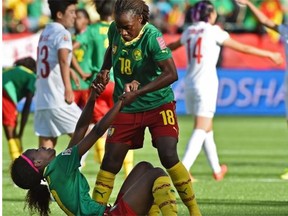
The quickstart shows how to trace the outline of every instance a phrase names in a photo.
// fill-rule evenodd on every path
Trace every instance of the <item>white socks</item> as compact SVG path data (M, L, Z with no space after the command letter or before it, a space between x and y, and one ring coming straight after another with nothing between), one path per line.
M206 155L208 162L211 167L213 171L213 173L217 173L221 172L221 168L219 163L219 159L218 157L216 145L214 140L213 131L211 131L207 133L206 138L204 142L203 149Z
M221 168L219 162L216 145L214 140L214 136L213 131L207 132L201 129L195 129L193 132L186 149L182 162L188 171L189 171L191 167L194 163L201 150L202 146L206 155L208 162L211 167L213 171L213 173L217 173L221 172Z
M183 164L186 168L189 171L191 167L196 159L200 152L205 139L207 134L205 130L199 129L194 129L194 130L188 144L185 152L184 157L182 161Z

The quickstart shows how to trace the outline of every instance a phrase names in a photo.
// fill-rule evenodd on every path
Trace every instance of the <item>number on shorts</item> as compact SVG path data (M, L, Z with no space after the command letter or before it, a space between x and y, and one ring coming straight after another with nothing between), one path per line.
M164 110L159 113L162 115L163 123L164 125L171 124L169 125L174 125L175 123L174 114L172 110Z

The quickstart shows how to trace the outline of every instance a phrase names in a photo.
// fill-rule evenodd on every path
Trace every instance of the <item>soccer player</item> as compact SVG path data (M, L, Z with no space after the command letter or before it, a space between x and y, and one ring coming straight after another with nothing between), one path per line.
M34 94L35 90L36 74L36 63L34 59L30 57L26 57L16 61L12 67L4 69L2 77L3 92L2 97L2 116L3 120L2 123L5 135L8 142L10 155L12 160L18 157L22 152L22 148L23 148L21 140L30 112L30 108ZM25 99L25 101L22 112L19 127L17 132L18 121L17 123L18 114L17 107L18 102L23 99Z
M78 119L81 113L81 110L74 101L74 96L70 80L70 66L72 54L72 46L71 35L67 28L73 28L76 16L75 12L76 8L77 0L66 1L60 0L49 0L48 2L51 13L51 18L55 21L48 24L42 32L38 44L37 67L37 75L35 99L35 117L34 126L36 134L39 135L39 146L50 148L54 148L57 142L58 135L66 134L72 136Z
M105 52L108 46L108 38L107 34L109 26L113 19L113 13L114 5L116 0L95 0L94 2L97 13L100 15L100 20L90 25L85 33L80 35L76 38L76 42L74 43L73 48L76 48L85 46L87 54L85 52L85 56L88 56L90 62L86 62L86 66L88 65L92 73L92 77L88 80L94 80L100 71L104 58ZM113 98L114 82L113 69L110 69L110 79L103 93L97 98L93 115L92 120L93 124L97 123L108 111L112 107L114 103ZM106 137L106 132L102 137L98 139L94 146L95 152L95 160L100 163L103 159ZM131 149L127 154L123 162L123 166L125 174L127 177L133 167L133 152Z
M220 165L213 133L213 118L215 113L218 88L218 80L216 66L219 56L221 46L225 46L240 52L269 58L279 65L282 61L281 54L259 49L248 45L237 42L230 37L228 32L224 31L219 26L214 25L217 17L217 13L211 1L205 0L195 4L190 13L194 23L186 29L182 34L180 39L168 45L168 47L174 50L185 44L188 60L188 66L185 81L185 98L187 111L194 116L194 129L186 149L183 160L184 166L189 170L203 147L207 158L213 172L214 179L218 181L223 179L227 171L226 164Z
M246 0L237 0L238 3L245 5L247 5L250 10L251 8L251 10L260 22L262 24L268 28L269 28L279 33L283 38L282 38L285 45L286 65L285 82L284 80L285 86L285 90L286 88L285 95L286 113L287 125L288 123L288 23L279 25L274 22L270 19L251 2L252 1ZM281 179L288 180L288 168L287 171L281 175Z
M93 197L100 203L107 203L113 187L115 176L119 171L128 150L133 149L142 148L144 139L145 128L149 128L152 138L153 146L157 149L161 163L165 167L171 178L183 202L188 208L191 215L197 216L201 214L197 204L188 171L179 160L177 152L178 132L178 125L175 110L174 94L170 85L178 79L176 68L170 51L166 46L161 33L158 29L149 23L149 6L142 0L118 0L115 4L114 15L115 21L110 24L108 33L109 43L101 70L98 76L104 84L108 83L110 70L113 65L115 85L114 92L114 101L117 101L119 96L129 103L130 105L124 107L116 117L109 129L105 146L105 154L101 165L101 169L98 173L93 193ZM125 94L122 93L125 88Z
M155 168L147 162L140 162L131 172L124 182L119 192L115 203L112 208L95 201L89 196L89 185L87 180L79 170L81 156L85 154L103 134L114 119L121 108L125 105L125 101L120 101L97 123L89 134L85 136L88 127L90 123L91 117L96 99L103 90L104 86L98 83L92 85L93 89L86 105L77 124L75 132L67 148L55 158L55 149L46 148L42 147L38 149L28 149L20 156L15 160L11 167L11 176L15 184L24 189L29 189L26 198L26 202L30 211L37 211L41 216L45 216L49 215L50 191L60 208L68 215L75 215L79 216L90 215L108 215L112 216L127 215L133 216L140 215L146 215L154 201L160 208L163 215L177 215L176 197L171 187L170 179L166 173L160 168ZM40 184L43 179L48 182L49 190L46 185Z
M92 75L90 71L90 57L87 51L89 48L86 44L75 48L73 47L72 68L72 72L71 83L74 94L74 100L77 105L82 109L83 109L88 99L89 93L89 87L91 83L89 79ZM84 9L77 9L76 11L75 30L75 34L72 39L75 43L78 37L83 37L83 35L88 34L87 30L90 23L90 18L88 12Z

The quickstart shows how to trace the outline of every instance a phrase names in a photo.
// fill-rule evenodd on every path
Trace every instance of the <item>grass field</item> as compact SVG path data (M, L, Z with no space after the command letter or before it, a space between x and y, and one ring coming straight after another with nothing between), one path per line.
M228 173L225 179L220 182L213 181L211 170L203 153L200 154L191 170L193 176L197 178L198 182L194 183L194 187L196 194L203 216L288 216L288 181L281 180L279 176L288 166L288 130L285 122L284 117L216 117L214 123L214 131L221 163L226 163L228 166ZM7 148L7 142L3 136L2 187L2 216L8 216L29 215L27 209L23 210L24 204L23 200L26 192L24 190L14 187L9 175L9 168L10 160ZM190 116L179 116L180 136L178 150L181 159L182 157L193 126L192 120ZM150 135L146 134L145 144L143 149L135 151L135 163L143 160L147 160L158 166L162 166L160 165L156 151L150 146ZM92 188L99 166L93 159L93 152L91 151L86 161L87 165L82 169ZM32 120L34 116L31 116L25 132L25 137L23 138L24 148L37 147L37 137L34 136ZM115 187L111 197L111 203L113 202L124 178L122 170L117 176ZM65 148L68 142L67 136L63 136L58 139L57 152ZM51 206L52 216L59 216L64 215L54 201ZM184 216L188 215L185 207L178 197L178 203L179 215Z

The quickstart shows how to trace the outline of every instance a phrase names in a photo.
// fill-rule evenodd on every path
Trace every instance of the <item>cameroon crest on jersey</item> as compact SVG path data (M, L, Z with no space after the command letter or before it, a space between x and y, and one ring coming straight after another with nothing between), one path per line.
M142 53L140 49L134 49L132 53L132 56L134 60L138 61L142 59Z

